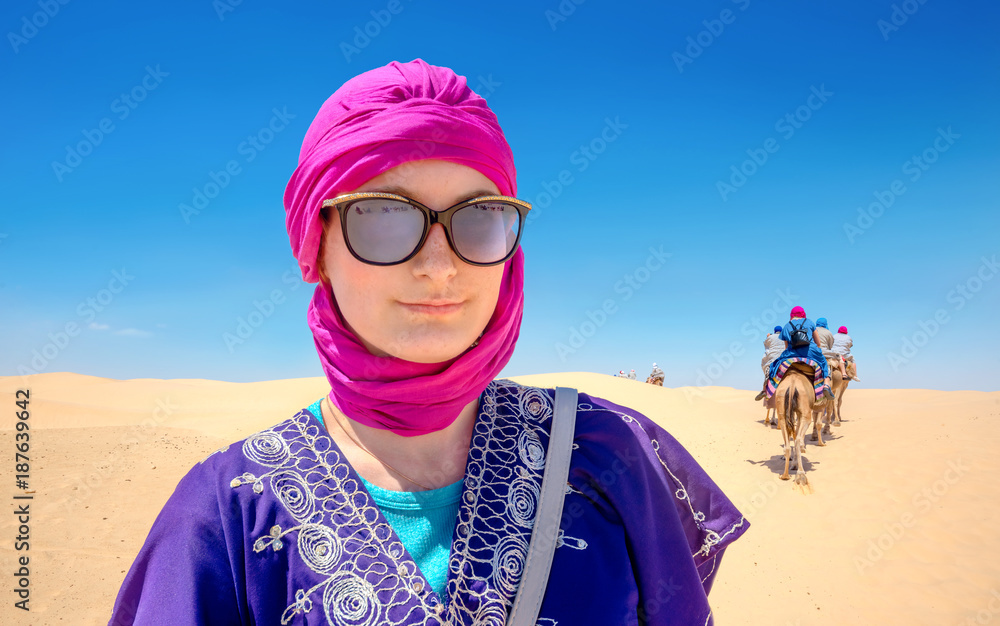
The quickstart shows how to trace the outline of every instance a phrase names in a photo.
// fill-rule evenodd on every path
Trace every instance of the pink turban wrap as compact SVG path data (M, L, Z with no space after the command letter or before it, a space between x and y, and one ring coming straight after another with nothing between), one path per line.
M838 333L841 334L848 334L848 330L846 326L841 326L840 328L839 326Z
M345 415L368 426L387 429L404 436L416 436L440 430L452 424L464 407L479 396L510 359L518 335L523 312L523 252L519 249L505 265L497 306L477 344L449 361L428 364L372 355L347 327L330 287L320 282L317 267L322 224L319 216L322 200L353 191L382 172L407 162L426 159L444 160L473 168L491 180L503 195L516 195L516 174L512 154L494 113L467 85L465 79L447 68L432 66L419 59L406 63L394 62L350 79L325 102L306 133L297 166L285 190L286 227L305 282L319 282L306 315L322 365L331 386L330 401Z
M804 310L801 306L796 306L791 310L790 317L791 319L800 318L805 318L806 314Z

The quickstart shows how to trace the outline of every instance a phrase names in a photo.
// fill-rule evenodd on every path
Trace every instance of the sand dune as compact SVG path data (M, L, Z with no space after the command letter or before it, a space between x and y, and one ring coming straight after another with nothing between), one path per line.
M750 519L752 529L729 549L710 598L719 624L1000 624L1000 542L993 526L1000 517L1000 491L992 479L1000 473L1000 393L849 389L842 408L845 420L822 449L808 444L805 455L812 494L777 479L783 463L780 432L762 426L762 409L751 401L754 392L718 387L669 389L588 372L516 377L517 382L541 386L568 385L644 412L669 430L687 448ZM8 575L0 611L0 624L106 624L114 597L155 516L185 471L215 449L282 420L328 391L324 377L239 384L202 380L114 380L66 373L0 378L0 405L6 407L0 429L0 445L7 453L2 472L11 510L14 506L14 392L26 385L31 391L31 516L30 527L31 613L15 609L10 573L18 555L13 546L18 524L11 513L0 517L0 553Z

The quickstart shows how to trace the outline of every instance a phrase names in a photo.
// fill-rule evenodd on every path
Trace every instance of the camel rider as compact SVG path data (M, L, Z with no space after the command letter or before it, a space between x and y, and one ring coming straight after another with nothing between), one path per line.
M774 327L773 332L767 335L764 340L765 353L761 361L762 370L766 377L769 372L771 364L778 358L785 349L785 343L780 337L782 326L779 325Z
M768 378L774 378L777 369L784 360L791 357L798 357L811 359L817 362L821 367L824 380L823 393L826 398L832 399L834 396L831 389L829 367L827 362L817 343L817 338L815 334L816 327L815 323L807 318L804 309L800 306L796 306L791 311L790 320L782 329L780 337L785 343L786 348L778 358L772 363ZM798 330L805 330L810 338L809 343L797 348L791 346L792 333ZM764 387L754 400L761 400L766 396L767 378Z
M628 374L627 378L631 380L637 380L637 377L634 369L631 369L629 374Z
M655 383L658 381L662 381L665 379L665 375L662 369L659 368L655 362L652 365L652 372L649 378Z
M838 334L834 336L833 352L839 355L844 362L850 362L853 366L853 373L851 377L854 380L860 382L860 378L857 375L857 367L856 362L851 352L853 342L849 334L846 326L841 326L838 330Z
M838 366L844 379L850 380L844 361L839 354L833 351L835 340L833 333L828 328L828 323L825 317L816 319L816 329L815 331L816 341L828 363Z

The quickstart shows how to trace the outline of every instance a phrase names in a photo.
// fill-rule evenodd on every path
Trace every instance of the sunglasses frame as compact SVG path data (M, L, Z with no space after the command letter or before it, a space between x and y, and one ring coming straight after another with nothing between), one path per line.
M391 266L404 263L413 258L423 246L433 224L441 223L445 231L447 240L453 252L464 262L471 265L485 267L504 263L516 253L523 233L528 211L532 208L530 203L510 196L496 195L480 196L466 200L441 211L436 211L410 198L393 193L383 192L355 192L324 200L322 204L323 209L334 208L338 211L345 243L348 249L357 260L370 265L381 266ZM403 259L393 262L375 262L364 258L354 250L350 242L346 223L348 211L341 210L350 206L353 202L368 199L382 199L400 201L421 211L425 217L423 231L415 248ZM452 216L460 209L484 202L503 202L514 206L518 212L520 222L516 239L509 253L500 260L489 263L474 262L464 257L457 249L452 235L451 224Z

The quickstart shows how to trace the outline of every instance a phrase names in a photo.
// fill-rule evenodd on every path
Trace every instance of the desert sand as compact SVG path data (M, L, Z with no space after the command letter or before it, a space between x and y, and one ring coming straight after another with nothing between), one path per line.
M810 490L778 480L783 464L780 432L763 426L763 409L751 400L755 391L716 387L670 389L590 372L515 377L517 382L540 386L569 385L644 412L671 432L686 447L752 522L749 531L728 549L710 598L718 624L816 625L823 624L1000 624L1000 539L994 529L1000 517L1000 492L994 480L1000 473L1000 392L848 389L843 405L844 421L821 449L808 440L805 454ZM7 512L0 518L0 548L5 576L0 593L0 625L106 624L119 586L157 514L184 473L213 450L288 418L329 391L324 377L241 384L201 380L114 380L67 373L0 378L2 473ZM15 390L30 388L30 564L30 614L14 608L15 560L14 540L19 526L15 516L14 461Z

